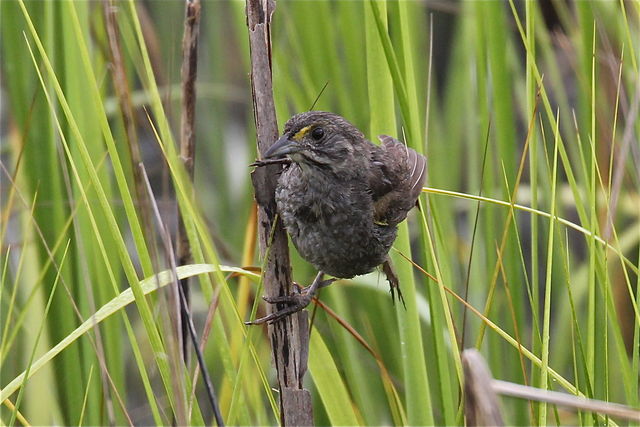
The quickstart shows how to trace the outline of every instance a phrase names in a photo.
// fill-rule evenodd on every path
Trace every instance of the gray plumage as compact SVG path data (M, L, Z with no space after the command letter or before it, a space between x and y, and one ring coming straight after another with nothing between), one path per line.
M415 205L424 181L426 164L425 158L389 136L380 136L382 145L378 146L365 139L363 134L345 119L332 113L313 111L295 115L286 123L283 137L305 148L288 156L294 161L280 176L276 194L278 210L286 229L301 256L321 271L338 278L349 278L369 272L384 262L397 234L397 225L406 218L408 211ZM323 128L324 136L318 140L313 139L313 130L319 127ZM294 139L297 133L311 125L298 142Z

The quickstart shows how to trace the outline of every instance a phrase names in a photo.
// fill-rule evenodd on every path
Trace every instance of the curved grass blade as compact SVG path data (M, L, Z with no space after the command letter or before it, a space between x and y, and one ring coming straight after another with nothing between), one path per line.
M75 330L31 365L31 369L27 372L25 371L5 386L0 392L0 402L4 401L16 391L24 381L32 376L56 356L76 340L107 318L125 307L134 301L133 289L129 288L100 308L96 313L84 322ZM143 294L146 295L174 282L173 270L166 270L139 282L139 286ZM207 264L193 264L177 267L175 271L178 279L182 279L207 273L212 273L218 270L215 266ZM260 276L253 272L230 266L221 266L219 271L239 273L256 279Z

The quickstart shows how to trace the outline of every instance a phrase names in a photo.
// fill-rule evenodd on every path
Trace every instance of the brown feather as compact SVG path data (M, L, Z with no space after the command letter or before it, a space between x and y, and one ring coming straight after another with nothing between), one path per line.
M371 171L369 183L374 201L374 218L377 223L391 226L395 226L406 218L408 211L415 206L426 177L426 158L390 136L382 135L378 137L383 144L379 146L373 145L371 151Z

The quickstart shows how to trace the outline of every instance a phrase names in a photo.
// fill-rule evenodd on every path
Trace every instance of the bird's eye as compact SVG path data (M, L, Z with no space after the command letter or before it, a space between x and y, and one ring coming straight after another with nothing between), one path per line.
M325 134L325 133L324 129L320 127L316 127L311 133L311 135L314 140L318 140L322 139Z

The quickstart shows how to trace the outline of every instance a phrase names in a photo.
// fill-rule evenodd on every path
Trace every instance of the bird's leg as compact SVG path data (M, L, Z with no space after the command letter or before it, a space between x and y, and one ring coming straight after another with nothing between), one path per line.
M391 262L391 260L388 255L386 259L382 265L382 269L385 274L388 281L390 285L390 291L392 298L392 300L395 304L395 293L397 290L398 298L406 309L406 305L399 285L399 280Z
M292 300L291 295L283 295L285 296L269 297L263 297L264 300L270 303L287 303L292 304L296 302ZM310 292L311 288L314 284L304 287L294 281L294 291L299 294L306 294ZM333 278L329 278L331 279L321 280L317 286L312 298L319 289L326 287L330 285L338 279Z
M266 322L272 323L301 310L308 306L319 288L326 287L332 283L337 279L333 279L322 280L324 273L320 270L311 285L293 294L289 295L270 297L264 296L263 299L270 304L275 304L279 303L286 304L288 306L264 317L245 323L249 325L253 325L262 324Z

